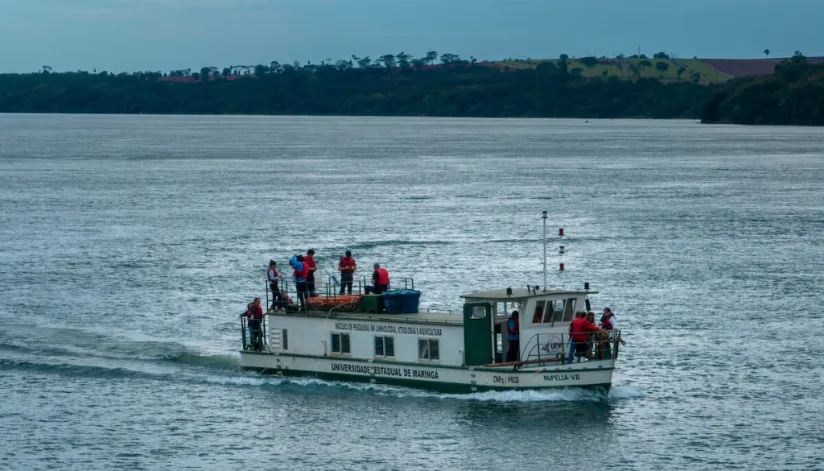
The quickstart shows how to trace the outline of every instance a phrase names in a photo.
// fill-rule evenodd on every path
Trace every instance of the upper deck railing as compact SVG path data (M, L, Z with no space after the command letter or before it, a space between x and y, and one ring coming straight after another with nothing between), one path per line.
M307 286L307 295L313 293L317 296L324 296L333 300L340 296L349 294L349 289L342 290L342 283L335 275L316 276L313 286ZM287 304L298 305L297 292L293 278L281 276L278 286L281 296L280 304L282 308ZM414 289L414 279L410 277L404 277L391 280L388 289ZM367 282L367 277L363 276L352 282L352 294L362 295L366 293L366 288L372 284ZM266 303L267 309L275 306L277 300L273 298L273 294L270 288L270 283L267 277L264 282ZM288 303L289 299L293 302Z

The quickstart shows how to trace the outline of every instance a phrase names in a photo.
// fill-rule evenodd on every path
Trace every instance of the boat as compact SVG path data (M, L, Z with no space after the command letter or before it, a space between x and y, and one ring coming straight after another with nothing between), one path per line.
M622 342L620 330L601 331L591 335L591 348L584 357L568 364L570 323L577 311L590 310L590 296L597 294L586 282L581 290L541 288L537 286L509 287L460 294L463 304L461 312L423 312L418 308L421 291L415 290L413 280L405 279L405 288L380 294L366 294L338 297L332 289L301 311L294 308L267 312L262 325L263 342L256 350L249 340L245 316L241 315L242 349L239 354L242 369L281 376L308 376L322 379L414 387L452 393L469 393L494 390L536 390L556 388L592 388L608 391ZM506 328L513 311L519 311L519 348L514 362L505 360L510 347Z

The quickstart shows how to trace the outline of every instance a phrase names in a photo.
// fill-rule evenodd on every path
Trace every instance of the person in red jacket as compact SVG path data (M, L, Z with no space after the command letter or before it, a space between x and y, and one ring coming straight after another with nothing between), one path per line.
M586 313L582 312L578 312L575 319L572 320L569 330L570 338L570 344L568 358L568 363L572 364L574 356L578 356L578 363L582 355L586 355L588 348L588 343L587 332L596 332L600 329L585 319Z
M381 268L379 264L375 262L374 267L374 271L372 275L373 288L370 291L376 294L381 294L387 290L389 286L389 275L387 269Z
M256 351L262 351L262 337L261 326L264 314L261 305L261 300L259 297L254 299L254 302L247 311L247 318L251 336L251 340L250 338L252 348Z
M602 317L601 318L601 328L605 330L612 330L616 327L616 323L614 313L611 312L610 308L604 308Z
M357 269L356 261L352 256L352 252L348 249L343 257L342 255L338 268L341 273L341 282L339 294L343 295L346 289L351 296L354 274Z
M315 291L315 272L317 269L317 264L314 258L315 252L313 249L309 249L304 259L304 260L308 267L308 275L306 278L306 285L309 297L316 297L317 295Z

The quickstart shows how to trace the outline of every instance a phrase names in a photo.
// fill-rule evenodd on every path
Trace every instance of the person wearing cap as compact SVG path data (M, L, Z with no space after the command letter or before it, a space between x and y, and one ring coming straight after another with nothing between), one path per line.
M315 252L313 249L309 249L304 259L305 262L308 266L309 271L306 280L306 284L308 296L312 297L316 297L317 295L315 292L315 278L314 274L317 269L317 265L314 258Z
M354 275L354 270L356 272L357 266L350 250L346 250L345 255L341 257L338 269L341 273L341 282L339 294L344 294L345 290L351 295L352 293L352 287Z
M508 349L506 357L506 362L511 362L518 361L520 352L519 339L519 311L514 310L511 315L511 316L507 322L508 342Z
M269 282L272 293L272 304L268 311L281 309L281 293L279 287L280 276L277 270L277 264L274 260L270 260L268 269L267 270L267 278Z
M387 290L390 284L388 271L385 269L380 267L379 263L374 263L374 271L372 275L372 280L373 286L370 292L377 294L381 294Z

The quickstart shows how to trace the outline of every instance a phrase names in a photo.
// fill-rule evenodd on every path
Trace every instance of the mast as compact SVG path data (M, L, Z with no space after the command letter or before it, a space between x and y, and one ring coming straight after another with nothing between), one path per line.
M543 291L545 292L547 289L547 246L546 233L547 215L547 211L543 211L542 215L543 223Z

